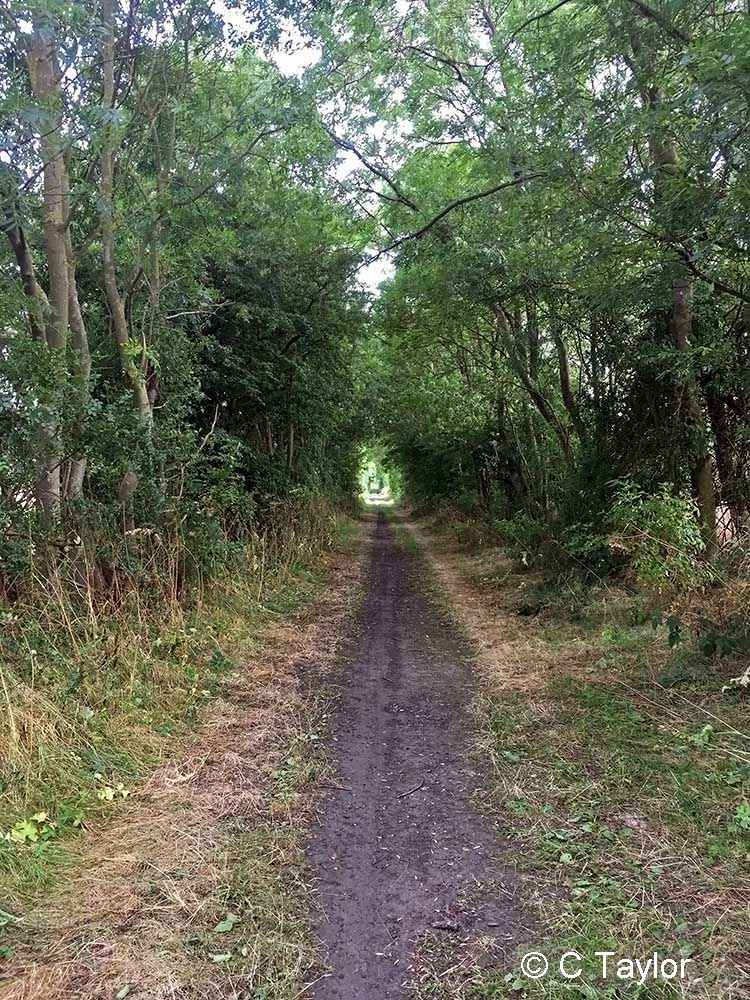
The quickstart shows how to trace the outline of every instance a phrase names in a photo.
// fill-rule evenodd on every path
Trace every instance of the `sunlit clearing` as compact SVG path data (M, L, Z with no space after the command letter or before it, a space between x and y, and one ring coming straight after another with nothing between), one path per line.
M395 502L395 492L392 481L392 476L385 467L379 449L367 449L363 456L359 477L360 495L361 501L367 505L380 506L392 506Z

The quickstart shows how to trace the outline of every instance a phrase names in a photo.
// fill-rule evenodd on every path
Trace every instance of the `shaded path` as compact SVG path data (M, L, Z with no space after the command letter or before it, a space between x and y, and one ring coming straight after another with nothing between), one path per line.
M418 560L398 548L386 519L379 513L374 538L369 592L361 612L359 637L352 658L341 667L336 748L341 786L324 806L321 825L311 844L311 857L318 879L318 909L315 928L327 951L332 972L313 987L314 1000L385 1000L405 995L415 940L425 932L444 934L459 944L469 934L495 937L498 951L515 949L524 922L513 900L518 878L500 863L502 844L489 819L476 812L470 798L483 779L469 753L470 733L465 710L472 683L464 649L416 586Z

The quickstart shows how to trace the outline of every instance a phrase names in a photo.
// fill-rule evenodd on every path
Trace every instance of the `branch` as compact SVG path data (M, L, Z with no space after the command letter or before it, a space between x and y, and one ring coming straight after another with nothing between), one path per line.
M680 257L694 276L712 285L717 290L733 297L745 303L750 304L750 295L742 290L733 287L712 276L698 267L692 255L683 246L675 245L674 248Z
M458 80L471 94L474 98L474 92L471 84L464 75L458 62L438 53L432 52L417 45L410 44L404 47L406 51L412 51L417 53L442 64L453 70Z
M231 299L223 302L217 303L209 307L183 311L165 315L165 320L173 320L179 318L188 316L209 315L213 316L222 308L231 304Z
M216 187L232 168L238 164L253 151L256 146L265 139L283 131L283 127L274 128L268 128L257 135L250 144L246 147L236 156L230 159L228 164L221 172L188 198L181 201L176 201L171 205L170 209L186 207L198 201L212 189ZM166 215L167 207L158 213L155 221L159 221Z
M458 199L450 203L419 229L396 239L371 256L363 258L351 272L352 277L364 268L376 262L408 241L421 238L435 225L455 209L462 206L493 195L504 189L519 185L527 181L544 176L541 172L523 175L488 189Z
M531 25L550 15L573 0L558 0L558 2L546 10L525 20L510 36L506 46L506 50L519 34Z
M413 211L417 211L417 206L410 198L404 195L398 183L388 175L385 171L374 164L350 141L339 137L330 129L324 126L327 133L337 147L350 152L372 173L382 179L393 192L399 202L404 204Z
M482 16L489 33L491 41L495 39L497 32L497 26L486 2L482 1Z
M0 20L4 21L9 27L11 29L20 33L21 29L18 21L11 11L9 6L5 3L1 3L0 6Z
M503 190L543 176L542 172L530 173L532 174L521 175L485 190L474 193L455 200L446 206L419 229L401 237L383 250L378 255L391 251L405 242L421 238L440 221L457 208L491 196Z
M671 37L686 44L691 43L691 37L676 26L660 12L649 5L642 0L631 0L631 2L639 11L644 17L655 22Z
M695 258L691 252L682 244L659 234L632 219L623 213L609 208L611 213L627 225L663 246L673 250L695 277L712 285L717 290L733 297L742 302L750 304L750 295L741 289L729 285L705 271L697 265ZM587 193L583 185L578 182L576 175L572 174L574 182L578 191L587 201L600 209L604 209L605 205L601 202Z
M215 406L215 410L210 428L209 429L203 438L199 446L194 453L189 464L193 464L197 458L206 446L216 427L220 408L218 402Z

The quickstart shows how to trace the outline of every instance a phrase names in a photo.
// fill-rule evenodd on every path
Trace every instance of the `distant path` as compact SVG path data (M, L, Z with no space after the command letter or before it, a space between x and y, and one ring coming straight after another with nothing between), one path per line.
M523 918L514 900L518 877L500 862L504 847L490 820L476 811L470 798L483 779L469 751L470 731L465 709L473 687L465 649L418 588L419 559L400 550L384 514L377 514L369 592L361 613L357 645L350 661L341 666L336 743L339 787L324 806L321 824L310 848L318 879L318 911L315 928L325 947L332 972L311 989L314 1000L387 1000L408 995L402 986L412 978L414 944L424 932L446 937L446 946L456 949L457 961L469 959L469 940L481 936L496 938L496 957L513 950L523 935Z

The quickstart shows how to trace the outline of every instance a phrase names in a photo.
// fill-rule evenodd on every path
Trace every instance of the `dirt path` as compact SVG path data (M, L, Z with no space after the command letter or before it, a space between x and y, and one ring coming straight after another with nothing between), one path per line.
M528 917L517 904L518 876L503 863L504 846L490 819L476 811L471 798L484 779L470 753L471 732L465 709L474 684L464 648L418 588L419 561L398 546L382 513L375 529L369 592L361 613L359 639L350 661L341 666L336 743L340 786L327 802L310 853L318 875L316 931L328 954L331 972L313 987L314 1000L383 1000L404 996L420 979L424 941L440 937L441 962L498 963L522 941Z

